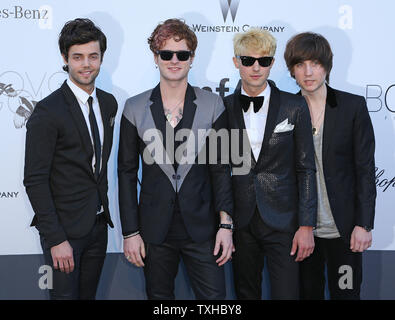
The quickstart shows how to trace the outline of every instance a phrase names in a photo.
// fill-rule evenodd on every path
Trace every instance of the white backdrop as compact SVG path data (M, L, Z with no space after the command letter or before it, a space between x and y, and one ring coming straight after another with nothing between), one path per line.
M115 227L109 231L108 252L120 252L122 247L117 198L116 158L118 147L119 122L125 99L157 85L158 77L147 42L148 37L158 22L174 17L183 18L195 30L199 42L194 64L189 80L191 84L227 94L233 91L239 79L232 62L232 39L234 32L246 30L252 26L268 28L278 40L276 59L270 78L283 90L295 92L299 89L286 70L283 55L286 42L294 33L310 30L321 33L330 41L334 54L334 66L331 76L331 85L336 88L366 96L376 135L377 198L376 215L372 250L395 250L395 214L394 209L395 161L395 68L393 32L395 28L395 2L388 0L322 0L318 1L306 0L245 0L231 1L230 11L228 0L207 0L191 1L181 0L107 1L101 0L75 1L0 0L0 30L1 34L0 69L0 255L41 253L38 232L29 226L33 213L22 183L23 177L25 133L25 121L35 103L59 87L67 75L62 70L62 60L57 46L58 35L65 22L78 17L88 17L100 26L108 38L108 47L97 83L99 87L114 94L119 104L113 149L109 164L110 208Z

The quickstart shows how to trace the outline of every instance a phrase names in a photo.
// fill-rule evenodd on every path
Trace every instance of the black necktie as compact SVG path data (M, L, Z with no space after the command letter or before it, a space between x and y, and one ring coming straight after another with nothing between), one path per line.
M93 99L91 96L88 98L89 108L89 119L91 130L92 135L94 143L95 161L95 168L94 173L96 180L99 178L100 167L101 157L101 145L98 127L95 116L93 110L92 101L93 103Z
M264 96L255 97L251 97L241 94L240 96L240 100L241 106L244 112L247 112L250 106L251 100L253 103L254 109L254 113L257 113L262 106L264 101Z

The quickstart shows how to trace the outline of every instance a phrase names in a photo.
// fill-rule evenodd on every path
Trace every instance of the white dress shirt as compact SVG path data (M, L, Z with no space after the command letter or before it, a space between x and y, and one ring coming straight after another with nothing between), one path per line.
M93 99L92 106L95 116L99 132L100 139L101 145L101 150L103 150L103 144L104 134L103 123L101 115L100 108L96 94L96 87L93 91L91 95L90 95L86 92L80 88L69 79L67 79L67 83L70 88L76 97L79 104L89 131L91 139L93 149L94 151L94 142L90 125L89 116L89 108L88 97L92 96ZM94 167L96 159L95 158L95 152L93 152L92 167L94 172ZM102 166L102 156L101 158L100 169Z
M262 106L257 113L254 112L253 103L252 101L247 112L243 112L244 121L250 143L253 153L255 159L257 162L260 153L263 141L269 105L271 89L269 84L267 81L267 87L257 96L264 96L264 101ZM241 90L241 94L249 96L242 87Z

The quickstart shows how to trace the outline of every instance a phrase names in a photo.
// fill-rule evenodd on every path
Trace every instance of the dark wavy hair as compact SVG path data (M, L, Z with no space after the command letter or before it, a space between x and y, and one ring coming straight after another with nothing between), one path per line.
M169 19L157 25L151 35L148 39L148 43L152 52L156 55L158 50L160 50L168 39L172 38L176 41L180 41L185 39L187 45L193 56L197 47L197 38L195 34L185 22L185 21L178 19Z
M326 38L319 34L310 32L305 32L293 36L287 43L284 55L288 70L293 78L294 76L293 68L297 64L307 60L318 61L322 65L326 72L326 80L329 84L329 77L333 63L333 54L329 43Z
M101 54L101 60L107 47L107 41L106 37L99 27L95 26L95 25L91 20L84 18L78 18L67 22L62 29L60 33L58 43L61 54L65 57L66 61L68 61L68 53L70 47L76 44L84 44L93 41L98 41L100 46ZM64 71L68 72L68 66L66 65L62 67Z

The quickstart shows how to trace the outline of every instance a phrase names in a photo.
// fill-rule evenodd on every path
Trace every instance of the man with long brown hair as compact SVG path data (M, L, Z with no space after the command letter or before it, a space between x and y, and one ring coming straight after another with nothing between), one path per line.
M288 41L284 55L290 73L301 89L301 93L306 99L310 110L315 151L316 175L318 195L317 227L314 231L315 250L311 256L301 262L301 298L306 299L323 299L325 286L324 269L327 264L328 285L331 299L359 299L362 279L362 252L371 246L372 238L371 231L374 224L376 190L374 157L375 143L373 129L364 97L331 88L328 84L333 62L333 54L329 43L322 35L310 32L296 34ZM341 282L342 277L347 280Z

